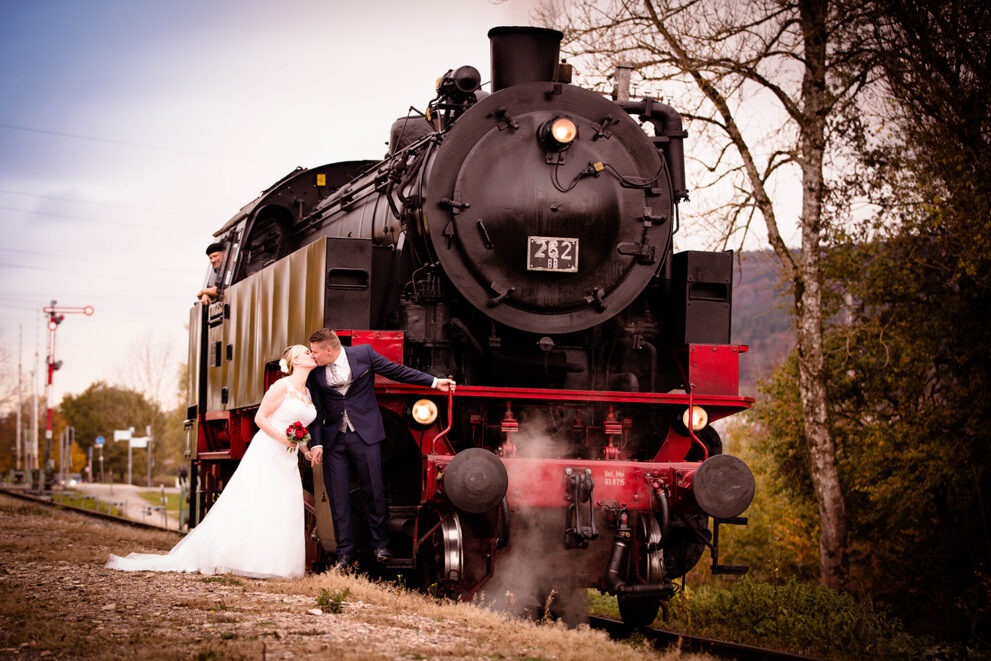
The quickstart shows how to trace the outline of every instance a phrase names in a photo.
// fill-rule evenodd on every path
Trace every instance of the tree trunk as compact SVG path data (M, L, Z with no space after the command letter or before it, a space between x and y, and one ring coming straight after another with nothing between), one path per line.
M832 589L843 589L846 577L846 518L834 443L829 427L824 367L820 249L824 192L823 167L825 149L826 119L830 99L826 83L827 31L828 0L799 0L804 43L805 69L801 93L803 120L800 124L800 158L803 186L801 229L802 233L800 264L793 278L799 366L799 386L804 415L805 435L809 447L810 469L819 512L820 526L820 580Z
M618 0L604 13L601 0L572 0L566 5L574 46L594 57L638 55L647 70L668 67L689 76L713 109L698 105L703 126L718 127L740 156L739 171L746 178L750 190L741 185L738 206L728 205L727 236L737 229L738 212L755 206L764 218L767 237L793 287L800 367L799 385L812 478L820 519L820 576L825 585L840 589L846 580L846 520L834 440L831 436L827 404L823 343L821 249L823 238L824 163L827 146L827 122L840 102L848 102L856 94L859 69L843 53L845 15L837 8L830 17L830 0L771 0L749 3L746 10L735 12L722 0L680 3L669 0L646 0L636 3ZM768 155L763 144L748 142L747 133L738 125L733 102L751 84L771 93L798 131L798 141ZM774 199L767 186L779 164L798 164L803 186L800 256L796 257L779 230ZM804 65L800 91L795 89L792 65L797 61ZM557 6L547 5L544 17L555 18ZM834 59L826 45L832 39L839 50ZM831 86L827 85L827 73L832 65Z
M832 589L843 589L846 577L846 517L836 457L836 447L829 429L825 384L818 244L809 244L803 241L800 279L795 282L795 295L799 366L799 386L804 415L805 435L808 445L811 465L810 470L819 513L820 529L820 580Z

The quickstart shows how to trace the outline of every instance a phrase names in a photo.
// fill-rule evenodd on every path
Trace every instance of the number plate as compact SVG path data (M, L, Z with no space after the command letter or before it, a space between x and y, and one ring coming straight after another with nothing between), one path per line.
M579 239L573 238L530 236L528 253L527 270L534 271L569 272L577 272Z

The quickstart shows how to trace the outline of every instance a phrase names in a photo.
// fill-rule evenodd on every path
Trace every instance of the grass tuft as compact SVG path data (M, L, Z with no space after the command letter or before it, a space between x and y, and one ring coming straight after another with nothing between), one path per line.
M317 605L324 611L336 614L342 611L343 605L350 594L350 588L346 587L332 592L324 588L319 597L317 597Z

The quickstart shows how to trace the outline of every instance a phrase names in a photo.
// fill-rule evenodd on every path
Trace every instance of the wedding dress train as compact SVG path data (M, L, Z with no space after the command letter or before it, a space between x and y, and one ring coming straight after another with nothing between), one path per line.
M219 497L202 521L166 555L133 553L125 557L111 555L106 567L126 571L158 571L197 572L207 575L230 573L257 578L291 578L303 576L305 569L304 512L302 488L296 452L288 452L284 444L259 430L250 443L243 458ZM316 417L316 411L308 395L295 390L284 378L288 394L270 418L275 429L284 429L297 420L307 425Z

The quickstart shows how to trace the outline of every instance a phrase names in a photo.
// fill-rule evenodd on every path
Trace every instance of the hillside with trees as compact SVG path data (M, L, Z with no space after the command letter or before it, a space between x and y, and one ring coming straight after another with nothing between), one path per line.
M772 253L768 250L739 253L736 257L733 285L733 312L731 336L733 343L749 346L749 351L740 357L740 393L750 396L756 396L758 383L769 378L775 369L783 363L795 345L795 330L789 307L790 294L782 278L780 264Z

